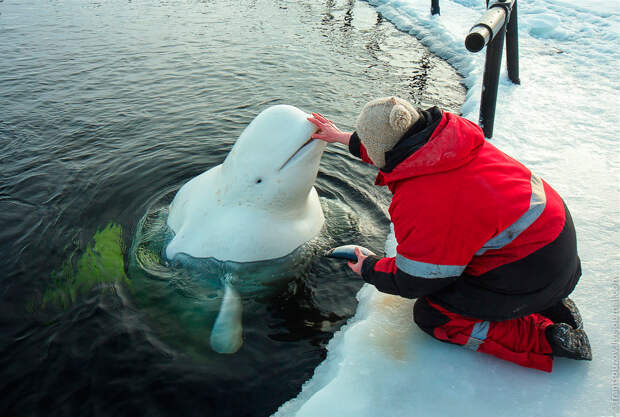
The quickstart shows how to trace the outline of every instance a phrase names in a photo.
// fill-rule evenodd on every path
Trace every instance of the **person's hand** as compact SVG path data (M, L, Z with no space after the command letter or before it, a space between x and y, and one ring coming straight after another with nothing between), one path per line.
M319 139L331 143L340 143L348 145L350 139L351 133L343 132L335 126L335 125L332 121L327 119L319 113L312 113L313 117L309 117L307 120L315 125L319 130L312 135L312 139Z
M367 256L362 253L360 249L357 246L354 251L356 256L357 256L357 262L355 263L351 262L353 261L348 261L348 265L351 269L352 271L361 276L361 272L363 263Z

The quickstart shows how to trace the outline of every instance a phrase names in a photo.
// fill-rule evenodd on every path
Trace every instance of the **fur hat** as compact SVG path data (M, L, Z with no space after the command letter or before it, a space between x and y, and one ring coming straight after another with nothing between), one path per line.
M370 158L376 166L380 169L385 166L385 153L393 148L412 125L419 119L420 115L412 105L406 101L397 97L387 97L373 100L367 103L362 110L357 120L356 127L356 131Z

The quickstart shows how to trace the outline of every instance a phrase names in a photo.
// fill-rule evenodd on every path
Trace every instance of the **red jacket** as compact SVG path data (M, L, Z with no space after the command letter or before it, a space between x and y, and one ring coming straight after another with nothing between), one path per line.
M502 152L486 140L480 128L469 120L434 108L424 113L424 123L404 138L416 146L401 147L396 154L386 155L387 166L377 175L376 184L388 186L393 195L389 210L398 244L396 258L369 258L363 265L362 277L380 290L411 298L430 295L434 301L462 314L487 319L506 319L541 310L572 290L580 274L573 224L562 200L549 185L520 163ZM367 162L372 163L355 133L350 144L351 151Z

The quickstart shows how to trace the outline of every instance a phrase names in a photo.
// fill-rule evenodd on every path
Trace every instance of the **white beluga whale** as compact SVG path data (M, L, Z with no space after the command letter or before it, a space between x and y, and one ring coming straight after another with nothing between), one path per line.
M310 116L293 106L279 105L264 110L243 131L223 163L210 169L183 185L171 203L167 223L175 235L166 248L166 256L171 259L180 252L199 258L212 257L222 261L249 262L278 258L286 255L318 234L324 222L323 214L314 184L325 142L310 138L317 128L305 119Z
M321 157L326 145L324 141L310 138L317 128L306 119L310 116L294 106L278 105L264 110L245 128L222 164L214 167L187 182L179 190L170 204L167 225L175 234L165 249L165 256L171 260L181 253L196 258L214 258L220 261L254 262L284 257L319 234L325 221L318 195L314 186ZM218 353L234 353L242 344L241 317L241 301L227 278L222 305L211 334L211 346Z

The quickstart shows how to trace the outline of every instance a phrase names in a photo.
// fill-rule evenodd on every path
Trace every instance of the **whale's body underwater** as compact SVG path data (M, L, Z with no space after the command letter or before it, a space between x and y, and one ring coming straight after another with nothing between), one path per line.
M181 253L196 258L214 258L220 261L254 262L284 257L319 234L325 220L314 184L326 142L310 139L317 128L306 120L309 115L290 105L277 105L264 110L244 130L223 163L190 180L179 189L170 206L167 224L175 234L164 251L170 261ZM214 351L222 353L234 353L242 345L241 301L236 291L225 280L225 292L218 316L212 329L210 342Z

